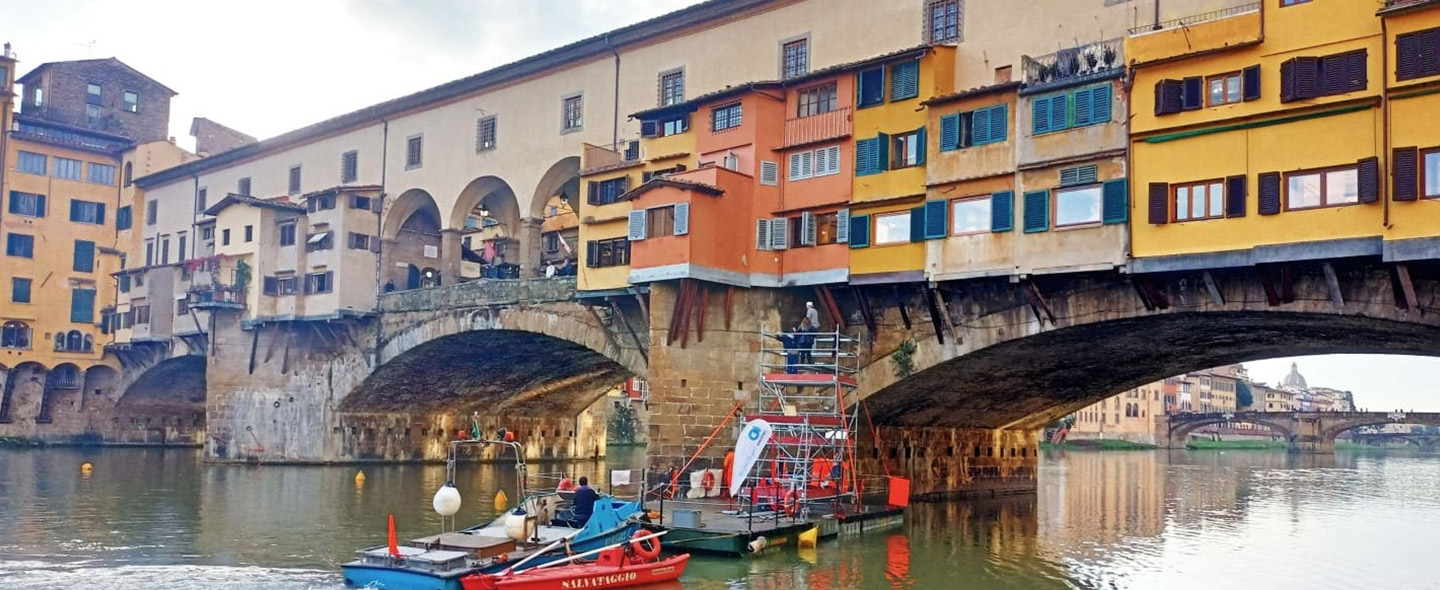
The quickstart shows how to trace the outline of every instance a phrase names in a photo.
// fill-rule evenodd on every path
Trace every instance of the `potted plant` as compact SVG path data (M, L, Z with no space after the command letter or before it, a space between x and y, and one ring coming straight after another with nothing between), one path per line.
M1106 46L1104 50L1103 55L1103 60L1107 68L1112 67L1117 57L1116 52L1113 47Z

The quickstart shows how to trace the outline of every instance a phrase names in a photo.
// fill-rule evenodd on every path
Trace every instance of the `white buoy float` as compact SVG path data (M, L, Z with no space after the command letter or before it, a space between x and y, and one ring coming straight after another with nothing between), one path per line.
M462 501L460 494L452 482L448 482L437 490L432 500L432 506L435 512L443 517L448 517L453 516L459 511Z

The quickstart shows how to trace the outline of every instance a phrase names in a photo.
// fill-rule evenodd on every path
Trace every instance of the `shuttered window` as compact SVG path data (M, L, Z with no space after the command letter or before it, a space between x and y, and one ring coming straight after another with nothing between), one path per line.
M919 95L919 61L910 61L890 66L890 101L894 102L914 98Z
M625 238L615 238L613 239L591 241L587 242L586 257L586 266L590 268L600 268L629 265L630 247L629 241Z
M860 71L857 75L857 101L859 108L864 108L883 104L885 100L885 67L876 67Z
M12 190L9 195L7 212L21 216L41 218L45 217L46 201L45 195Z
M1013 208L1014 195L1012 191L1001 191L991 194L991 231L996 233L1012 231L1014 217Z
M92 323L94 320L94 308L96 291L93 289L72 289L71 309L70 320L75 323Z
M912 242L912 220L913 214L909 211L889 213L875 215L875 230L873 242L875 246Z
M1281 175L1276 172L1266 172L1258 175L1258 213L1262 215L1277 215L1281 210L1282 191L1281 186Z
M946 237L948 233L948 201L942 200L932 200L925 203L922 210L924 217L922 226L924 239L937 239Z
M1155 87L1155 115L1171 114L1180 112L1183 106L1184 86L1182 81L1170 79L1158 81Z
M1024 233L1034 233L1047 231L1049 227L1049 198L1050 194L1048 190L1030 191L1024 194L1023 210L1024 228Z
M587 183L587 203L593 205L604 205L618 202L619 198L628 191L628 177L621 177L599 181L591 181Z
M856 175L861 176L878 174L887 170L889 149L889 136L882 133L879 137L860 140L856 141Z
M1359 175L1358 165L1317 170L1294 172L1285 174L1285 210L1297 210L1355 204L1360 202Z
M1034 98L1032 102L1032 112L1033 134L1037 135L1064 130L1070 128L1069 107L1070 94L1065 92L1060 94Z
M1226 217L1243 217L1247 214L1248 180L1243 174L1226 178Z
M1368 50L1362 49L1323 57L1296 57L1281 63L1281 102L1287 102L1366 90L1368 86Z
M1418 150L1414 147L1402 147L1393 149L1392 156L1392 168L1393 200L1398 201L1416 201L1419 193Z
M70 200L70 221L79 223L96 224L105 224L105 204L101 203L77 200Z
M853 215L849 217L848 242L852 248L864 248L870 246L870 219L869 215Z
M1119 224L1128 221L1129 204L1128 195L1128 183L1126 179L1121 178L1105 181L1102 185L1102 220L1104 224Z
M1432 76L1440 75L1440 29L1430 29L1396 36L1396 80L1403 81Z
M1060 186L1065 187L1080 185L1093 184L1098 182L1098 167L1095 165L1087 165L1062 169L1059 174L1060 180Z
M1074 110L1073 117L1073 126L1077 127L1111 122L1112 116L1112 90L1109 84L1074 91L1073 97Z
M1424 152L1419 160L1421 164L1422 193L1425 198L1435 198L1440 197L1440 150L1431 149Z
M1247 101L1258 100L1261 96L1261 70L1259 64L1242 69L1242 100Z
M1147 211L1149 223L1157 225L1169 223L1169 206L1170 192L1168 183L1150 183L1148 187L1148 204Z
M77 240L74 243L74 249L72 265L73 270L79 272L94 272L95 250L95 243L91 241Z

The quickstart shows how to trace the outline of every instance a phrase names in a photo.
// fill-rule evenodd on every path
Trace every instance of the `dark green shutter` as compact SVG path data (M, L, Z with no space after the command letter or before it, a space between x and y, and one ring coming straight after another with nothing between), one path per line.
M1112 88L1107 82L1105 85L1095 87L1091 89L1092 105L1093 110L1090 121L1091 124L1096 124L1110 122L1112 118Z
M951 151L959 149L960 125L960 116L957 112L956 114L945 115L941 117L940 126L940 151Z
M1051 131L1067 130L1070 126L1069 119L1070 114L1069 109L1069 94L1062 94L1049 98L1051 103L1049 109L1051 118L1050 127Z
M1093 108L1093 92L1089 89L1084 89L1074 92L1074 126L1080 126L1087 125L1092 122Z
M1035 98L1032 102L1032 116L1033 134L1037 135L1050 132L1050 123L1051 119L1049 110L1050 102L1048 98Z
M94 319L94 310L95 290L91 289L72 289L71 316L71 322L80 323L92 323Z
M79 272L94 272L95 243L90 241L78 240L74 242L73 264L72 269Z
M1125 223L1128 219L1128 184L1126 178L1119 178L1105 181L1102 186L1102 212L1103 223L1110 224Z
M926 161L927 143L926 135L927 137L926 127L922 126L917 129L915 135L917 144L916 155L916 165L924 165Z
M1007 232L1013 230L1013 191L1000 191L992 194L991 210L992 214L992 232Z
M870 215L852 215L849 220L850 224L849 244L852 249L859 248L867 248L870 244Z
M971 112L971 140L970 144L973 146L983 145L991 142L992 131L991 128L991 120L987 113L987 109L982 109Z
M1008 140L1008 105L1003 104L988 109L990 133L989 138L991 142L1002 142Z
M925 231L926 207L924 205L910 209L910 242L922 242L925 238Z
M1034 233L1047 231L1049 227L1049 201L1050 191L1046 190L1032 191L1024 193L1024 207L1023 216L1025 233Z
M944 200L932 200L924 203L925 214L924 239L935 239L947 237L948 201Z

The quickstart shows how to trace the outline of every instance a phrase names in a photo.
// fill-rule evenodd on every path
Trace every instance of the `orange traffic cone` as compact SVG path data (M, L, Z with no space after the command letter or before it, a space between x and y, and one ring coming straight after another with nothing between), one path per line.
M388 548L391 556L397 558L401 557L398 544L393 513L389 515L388 522Z

